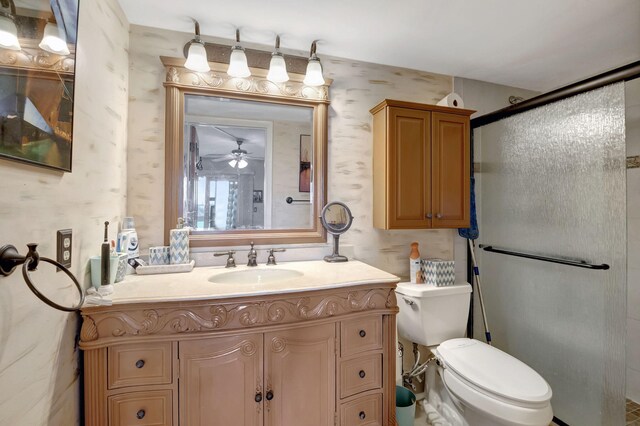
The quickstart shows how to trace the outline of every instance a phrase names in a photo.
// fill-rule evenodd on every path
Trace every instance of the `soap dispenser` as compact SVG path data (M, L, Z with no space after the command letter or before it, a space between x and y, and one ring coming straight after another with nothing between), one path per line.
M182 264L189 263L189 229L184 227L184 219L179 217L176 229L170 229L170 264Z

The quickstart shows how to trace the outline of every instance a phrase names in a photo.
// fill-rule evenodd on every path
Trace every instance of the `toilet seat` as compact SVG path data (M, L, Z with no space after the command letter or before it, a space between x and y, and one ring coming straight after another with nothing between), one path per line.
M550 401L552 394L551 388L543 378L531 368L517 359L497 349L477 340L463 338L448 340L439 345L435 351L444 368L442 379L448 390L457 398L476 409L513 424L523 425L548 423L553 416Z

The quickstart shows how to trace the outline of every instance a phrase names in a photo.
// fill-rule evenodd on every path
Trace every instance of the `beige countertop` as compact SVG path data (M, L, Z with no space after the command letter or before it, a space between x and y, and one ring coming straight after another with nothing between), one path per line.
M114 293L110 295L113 305L133 303L179 301L217 299L296 292L380 283L397 283L400 279L393 275L358 261L351 261L343 263L330 263L318 261L284 262L274 266L260 265L256 267L239 266L235 268L213 267L198 267L187 273L155 275L130 275L123 281L114 285ZM299 272L303 275L273 282L244 284L230 283L215 283L215 277L229 272L240 271L259 271L265 269L272 270L281 269Z

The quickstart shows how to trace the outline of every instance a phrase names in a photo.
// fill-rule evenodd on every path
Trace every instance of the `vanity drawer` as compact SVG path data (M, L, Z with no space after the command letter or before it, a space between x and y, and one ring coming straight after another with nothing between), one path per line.
M340 408L340 426L382 426L382 394L374 394L368 396L362 397L341 405Z
M135 392L116 395L108 397L109 426L129 426L133 425L148 426L168 426L172 424L172 390L158 390L156 391Z
M370 316L341 322L341 354L343 357L372 350L377 350L382 348L382 316Z
M108 347L108 388L112 389L129 386L160 384L170 384L172 380L172 346L171 342L135 344Z
M345 398L355 394L369 390L378 389L382 387L382 354L373 354L375 355L364 356L346 361L340 362L340 397Z

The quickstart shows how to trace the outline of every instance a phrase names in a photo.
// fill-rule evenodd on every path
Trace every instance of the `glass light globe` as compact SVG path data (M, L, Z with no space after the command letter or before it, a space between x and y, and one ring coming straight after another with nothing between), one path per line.
M238 168L242 169L248 166L248 162L246 160L242 159L238 161Z
M288 81L289 77L286 68L286 63L283 55L278 52L273 52L271 60L267 79L275 83L280 83Z
M70 54L67 44L65 35L60 33L59 29L56 23L48 22L45 27L43 37L39 45L40 48L50 53L66 56Z
M233 77L240 77L242 78L249 77L251 74L247 64L247 59L244 50L241 46L237 45L232 48L229 67L227 71L227 74Z
M187 69L198 72L206 72L210 71L210 67L207 58L206 49L203 43L196 41L192 41L189 47L187 59L184 65Z
M322 72L322 67L319 59L315 55L310 58L308 63L305 77L303 81L305 85L310 86L320 86L325 84Z
M17 28L13 20L8 17L0 15L0 48L8 49L13 50L22 50L18 40L17 35Z

